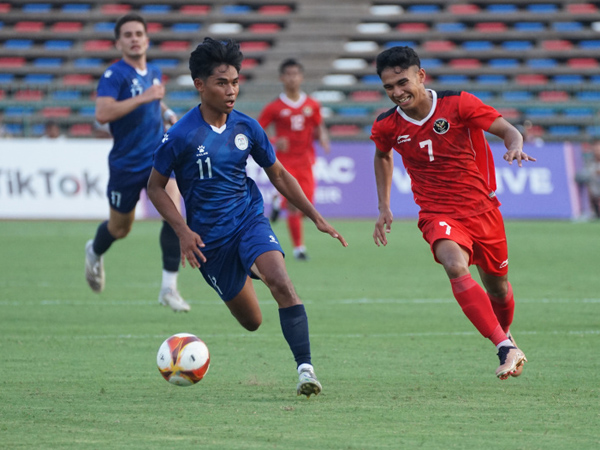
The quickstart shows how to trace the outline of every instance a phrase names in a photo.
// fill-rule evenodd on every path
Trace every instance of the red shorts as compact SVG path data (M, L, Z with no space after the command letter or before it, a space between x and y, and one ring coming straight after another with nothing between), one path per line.
M300 166L294 165L296 166L285 167L288 171L298 182L302 190L311 203L314 203L315 181L311 165L304 165ZM282 208L286 209L287 205L287 199L283 198L282 204Z
M497 207L487 212L476 216L458 219L454 219L444 215L428 215L420 218L418 225L425 239L429 244L435 259L439 264L432 247L437 240L447 239L455 242L469 252L469 265L478 265L485 273L497 276L505 276L508 272L508 254L506 237L502 215Z

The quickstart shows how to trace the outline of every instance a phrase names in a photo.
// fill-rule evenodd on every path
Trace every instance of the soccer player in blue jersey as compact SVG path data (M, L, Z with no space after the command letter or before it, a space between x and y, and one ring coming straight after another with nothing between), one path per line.
M172 226L180 240L182 265L187 260L191 267L199 268L207 283L212 286L242 326L251 331L257 330L263 320L252 279L260 279L267 285L278 305L282 331L296 360L299 379L297 390L298 395L318 394L322 388L314 373L311 357L307 317L304 306L296 293L285 266L283 251L263 211L263 199L254 181L247 177L245 166L250 156L262 167L277 190L314 222L319 230L337 239L346 247L346 241L317 211L304 194L297 181L289 174L278 160L266 134L257 121L235 110L234 106L239 90L239 73L243 57L238 44L230 40L222 42L207 38L191 54L189 65L194 85L200 96L201 104L184 115L165 135L155 153L154 166L148 182L148 194L157 209ZM172 171L174 171L186 205L187 223L182 218L165 189Z
M114 142L109 158L110 175L107 190L110 207L109 220L100 224L94 239L86 243L86 280L94 292L102 292L105 284L105 275L102 256L115 240L125 238L131 230L135 216L135 209L141 190L145 188L152 166L152 155L164 132L165 122L171 125L177 121L176 115L164 103L165 88L161 83L162 74L157 66L147 63L146 54L149 44L145 20L137 14L129 14L118 19L115 27L116 47L122 54L122 59L110 66L103 74L98 84L96 106L96 120L102 124L109 123ZM177 292L177 280L180 250L178 238L171 226L164 220L160 236L163 265L162 287L159 296L159 302L175 311L189 311L190 307ZM175 205L180 205L180 195L174 180L166 187Z

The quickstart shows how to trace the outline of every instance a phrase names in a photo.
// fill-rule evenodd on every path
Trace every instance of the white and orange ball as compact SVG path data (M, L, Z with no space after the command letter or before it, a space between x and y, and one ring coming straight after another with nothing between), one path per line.
M199 382L205 375L209 369L210 361L210 356L208 348L204 342L195 335L187 333L180 333L172 336L165 340L160 347L157 356L157 362L158 368L161 374L168 382L178 386L190 386Z

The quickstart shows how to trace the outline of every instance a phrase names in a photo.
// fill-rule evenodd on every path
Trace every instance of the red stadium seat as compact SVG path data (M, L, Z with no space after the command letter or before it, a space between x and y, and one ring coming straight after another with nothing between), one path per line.
M429 26L427 23L417 22L410 23L401 23L397 25L396 30L405 33L416 33L429 31Z
M332 125L329 129L329 134L332 136L352 136L356 135L360 133L360 129L358 125L350 124L340 124L338 125Z
M85 41L82 48L86 51L102 51L109 50L113 48L113 42L109 40L92 40L88 41Z
M42 115L46 118L50 118L69 117L71 114L71 107L46 107L42 109Z
M596 5L588 3L582 3L578 4L567 4L566 7L567 12L574 14L587 14L591 13L594 14L598 12L598 9Z
M448 6L448 12L457 15L472 14L476 14L480 12L479 6L472 4L453 4Z
M481 32L505 32L507 29L507 25L503 22L482 22L480 23L476 23L474 27L476 31Z
M163 25L161 23L155 22L148 22L147 25L147 30L149 34L150 34L161 31L163 29Z
M79 22L57 22L50 28L55 32L77 32L81 31L83 27L83 23Z
M164 51L186 51L189 49L190 45L189 41L164 41L160 43L159 48Z
M69 135L75 137L86 137L91 136L93 132L92 125L88 123L81 123L77 124L73 124L69 129Z
M8 67L12 68L17 67L21 67L25 65L26 61L27 60L23 57L0 57L0 67Z
M569 94L564 91L541 91L538 96L538 99L543 102L561 102L569 100Z
M497 110L504 118L509 119L515 119L519 118L521 114L520 113L516 108L497 108Z
M381 100L382 94L378 91L355 91L350 94L351 99L356 102L375 102Z
M0 90L0 100L4 100L6 96L5 92L4 90Z
M598 60L594 58L572 58L567 60L567 64L569 67L582 69L589 68L598 68Z
M14 31L21 32L37 32L41 31L44 27L44 23L40 21L26 21L22 22L18 22L13 26Z
M244 69L248 70L253 68L260 64L259 63L256 59L252 58L244 58L244 60L242 62L242 69Z
M276 33L281 30L281 25L274 23L254 23L248 27L248 31L254 33L263 34Z
M208 5L183 5L179 10L180 13L187 15L204 15L208 14L210 10L210 6Z
M43 97L43 94L41 90L21 90L16 92L13 96L14 100L20 101L29 102L27 101L37 102L41 101Z
M449 60L450 67L463 69L476 68L481 67L481 61L477 59L473 58L460 58L456 59Z
M70 74L63 76L62 81L63 85L87 85L93 83L93 77L89 74Z
M432 40L430 41L426 41L422 46L428 51L447 51L452 50L457 46L454 42L446 40Z
M242 52L261 51L267 50L270 48L270 44L268 42L264 41L247 41L245 42L241 42L240 44L240 48Z
M121 15L126 13L130 11L131 9L131 5L127 4L105 4L101 6L101 13L104 14L110 15L111 14L116 14Z
M263 15L283 15L291 13L291 7L287 5L264 5L259 8L257 12Z
M533 85L548 84L548 79L546 75L540 74L520 74L515 77L515 82L520 85Z
M546 40L541 43L543 49L556 51L565 50L571 49L573 46L573 42L566 40Z
M11 4L9 3L0 3L0 13L5 13L9 12L11 8Z

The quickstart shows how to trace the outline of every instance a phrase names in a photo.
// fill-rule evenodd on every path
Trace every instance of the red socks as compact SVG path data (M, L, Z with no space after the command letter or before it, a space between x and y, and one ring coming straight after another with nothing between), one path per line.
M467 274L458 278L450 280L453 294L461 307L464 313L482 335L492 341L496 345L508 338L499 323L486 292L483 289L478 283L474 281L470 274Z
M492 297L488 292L488 296L491 302L495 314L504 332L508 332L513 320L515 303L511 284L508 282L508 294L503 298Z
M303 215L300 213L288 214L287 221L288 228L290 232L291 237L294 248L299 247L303 245L303 236L302 221Z

